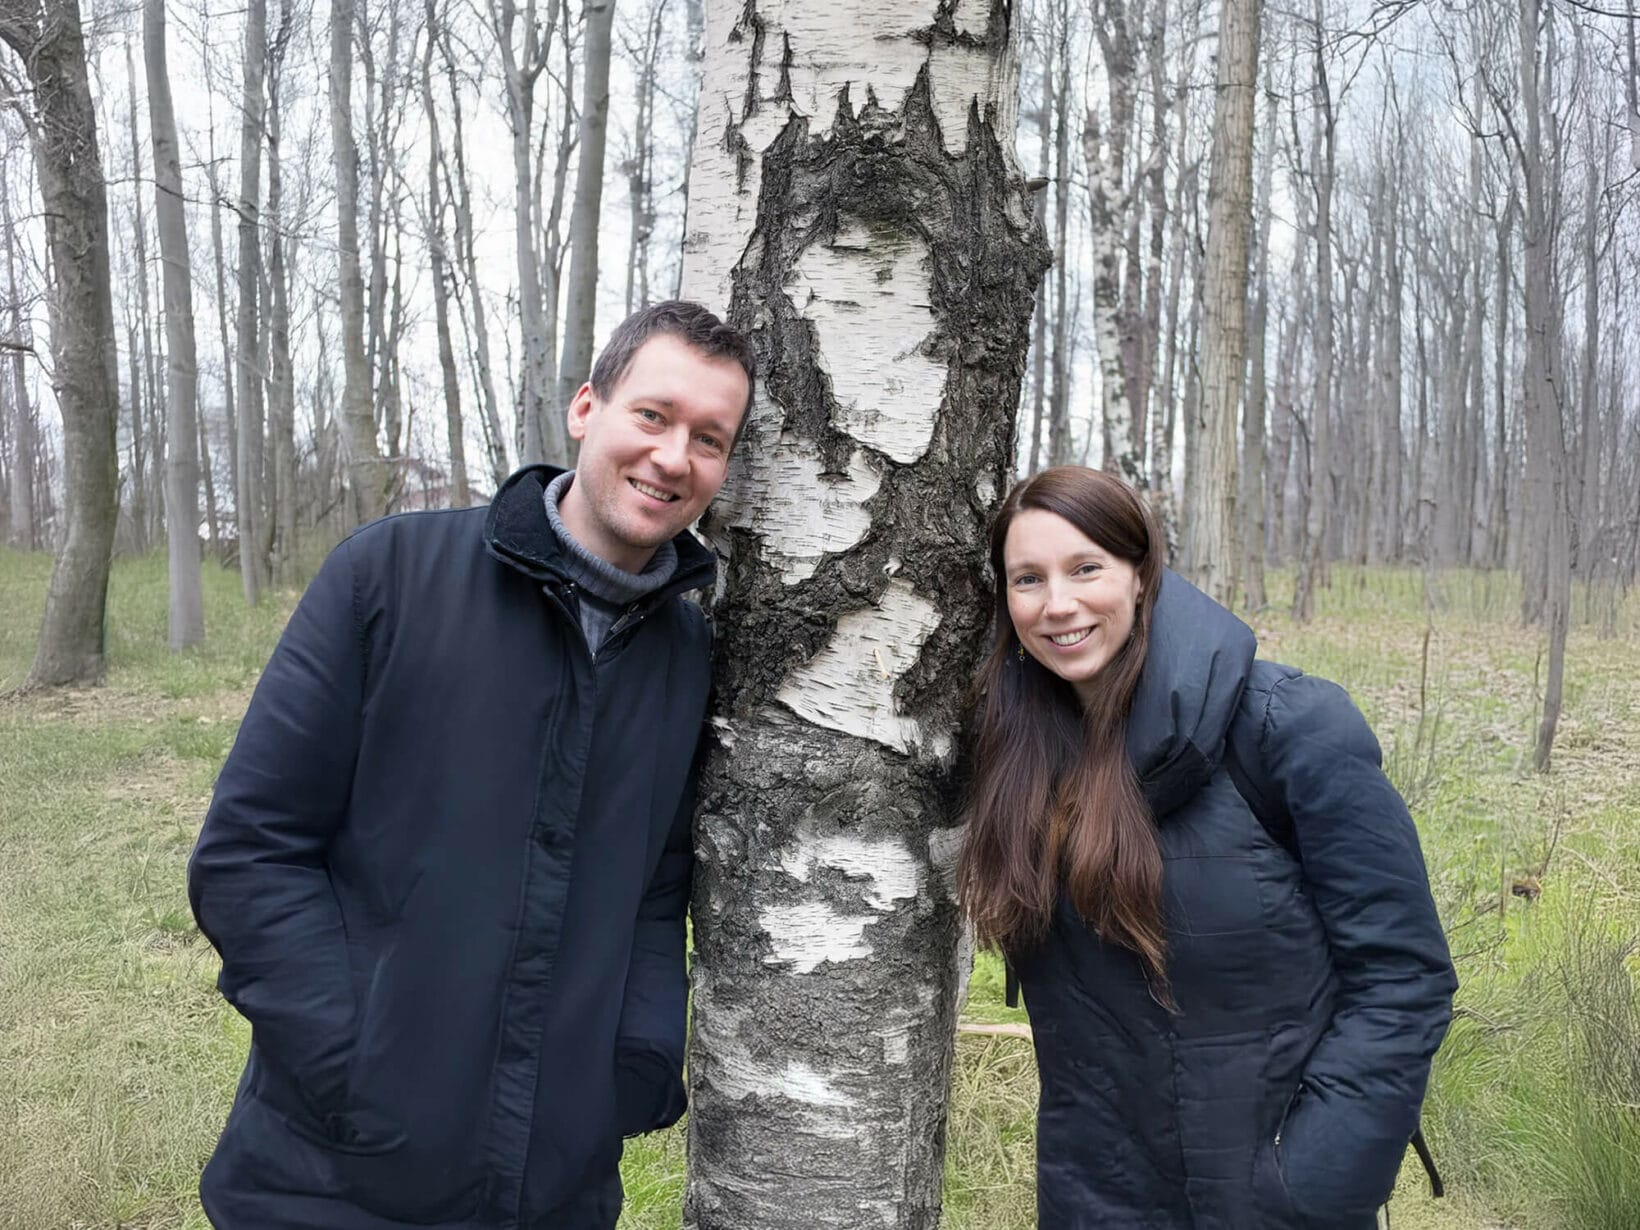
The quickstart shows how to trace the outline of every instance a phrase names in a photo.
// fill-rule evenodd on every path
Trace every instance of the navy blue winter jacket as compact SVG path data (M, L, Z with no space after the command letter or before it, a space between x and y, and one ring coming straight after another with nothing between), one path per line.
M693 758L708 696L709 634L701 611L681 595L711 582L713 558L685 533L673 582L626 610L591 656L542 506L548 467L529 467L510 478L488 509L409 514L369 524L334 550L305 594L264 672L219 780L188 874L198 924L223 956L220 990L253 1026L250 1055L228 1123L200 1185L213 1223L234 1230L387 1230L404 1225L609 1230L619 1213L621 1136L670 1124L681 1114L686 991L684 922L692 864Z
M1168 572L1154 614L1147 659L1127 723L1127 748L1155 818L1162 851L1172 1013L1160 1006L1130 950L1106 944L1063 902L1044 943L1014 959L1030 1013L1041 1075L1038 1147L1039 1224L1046 1230L1371 1230L1417 1123L1431 1060L1447 1028L1455 979L1411 817L1381 769L1378 743L1345 693L1334 684L1255 659L1254 635L1222 607ZM1241 765L1289 812L1300 852L1297 861L1254 816L1222 761L1232 724Z

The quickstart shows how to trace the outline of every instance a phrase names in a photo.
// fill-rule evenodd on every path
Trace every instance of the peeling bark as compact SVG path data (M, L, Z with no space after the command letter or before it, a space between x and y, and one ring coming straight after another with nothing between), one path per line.
M690 1176L684 1221L692 1230L930 1228L938 1223L945 1097L957 1000L958 919L946 877L954 854L952 758L964 692L985 636L991 602L981 571L987 517L1011 479L1015 422L1034 294L1047 255L1013 159L1015 89L1010 6L927 2L921 6L708 3L708 54L686 242L685 294L720 305L753 334L765 379L728 487L704 525L725 560L725 592L716 604L718 706L699 822Z

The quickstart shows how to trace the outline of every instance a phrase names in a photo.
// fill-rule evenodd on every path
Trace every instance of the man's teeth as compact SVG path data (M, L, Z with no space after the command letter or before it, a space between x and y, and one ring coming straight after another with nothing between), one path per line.
M1081 629L1074 631L1050 636L1049 638L1055 645L1068 646L1078 643L1088 635L1091 629Z
M636 480L630 480L633 486L642 493L667 502L675 500L678 496L663 491Z

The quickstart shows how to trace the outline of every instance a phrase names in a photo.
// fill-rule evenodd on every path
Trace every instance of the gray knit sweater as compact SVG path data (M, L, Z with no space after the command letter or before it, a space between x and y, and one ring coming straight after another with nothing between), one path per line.
M562 521L558 505L574 480L575 472L569 471L552 480L545 488L544 503L549 524L563 551L564 564L579 590L579 618L591 652L596 654L605 636L624 610L644 596L662 587L670 581L677 568L676 549L671 541L663 542L640 573L633 574L616 567L588 550L572 536Z

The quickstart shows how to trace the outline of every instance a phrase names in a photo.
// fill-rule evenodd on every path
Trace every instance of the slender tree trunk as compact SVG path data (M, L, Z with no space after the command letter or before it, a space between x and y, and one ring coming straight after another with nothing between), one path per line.
M450 323L448 283L452 276L446 247L445 208L441 191L444 158L437 107L432 82L433 48L440 40L442 22L436 0L427 0L425 8L426 37L421 67L421 83L428 134L428 169L426 233L433 286L436 327L446 415L447 441L450 457L450 506L463 509L472 503L467 470L460 390Z
M14 225L6 167L0 163L0 241L4 245L7 279L11 305L9 338L17 347L4 362L5 371L0 371L0 382L9 379L12 391L12 480L9 492L9 540L12 545L28 552L43 546L35 496L34 472L38 450L37 423L26 376L25 355L33 344L28 318L23 313L24 293L17 274L17 232Z
M555 412L561 417L579 387L586 382L591 368L597 296L598 248L609 102L609 80L615 0L585 0L584 70L576 188L568 235L570 260L562 355L559 367Z
M77 0L60 0L47 20L13 10L0 12L0 38L14 49L29 78L34 112L34 150L53 285L52 344L55 389L62 420L66 530L48 587L46 608L27 685L44 686L97 681L104 672L106 595L117 515L116 421L118 398L105 187Z
M470 186L466 170L461 101L447 31L441 28L441 52L451 101L452 131L451 155L453 167L447 181L455 215L457 252L470 294L470 310L465 318L472 341L473 362L476 369L488 447L488 471L492 485L498 489L510 470L491 363L488 325L476 260ZM452 278L460 301L460 281Z
M230 494L237 521L240 504L238 458L238 418L235 397L235 370L228 318L225 249L222 221L222 207L226 195L220 180L220 167L214 153L214 122L208 132L211 143L207 163L207 173L211 194L211 224L216 306L222 368L220 387L224 405Z
M501 55L510 125L514 180L515 252L518 271L519 318L524 360L518 408L521 458L525 463L568 458L569 442L562 412L555 413L549 401L555 391L554 328L549 327L549 312L556 313L556 279L551 288L551 307L540 248L540 188L532 146L535 82L546 66L556 31L564 19L565 0L551 0L545 25L537 23L534 2L529 3L523 22L523 56L514 51L513 36L520 19L515 0L496 0L490 7L493 32ZM570 87L567 75L563 85L566 95Z
M168 439L165 494L168 549L168 644L178 650L204 641L204 622L200 567L196 406L197 370L190 259L185 219L176 126L167 66L164 0L143 0L143 37L154 167L155 207L163 273L164 325L166 330Z
M1047 350L1048 293L1045 285L1037 294L1033 309L1031 375L1031 429L1024 471L1034 474L1041 466L1043 428L1048 406L1047 390L1048 376ZM1036 129L1039 155L1038 170L1039 189L1032 196L1033 212L1039 223L1044 220L1049 199L1051 156L1053 145L1055 102L1054 75L1054 40L1051 36L1040 39L1043 52L1041 90L1036 116Z
M267 565L262 553L264 506L263 467L264 463L263 414L259 297L262 265L260 250L261 153L265 130L264 77L267 57L266 0L249 0L246 12L242 102L238 239L236 365L237 400L239 412L238 495L239 551L243 590L248 603L256 604L267 581Z
M1329 506L1332 497L1329 480L1331 444L1330 424L1334 358L1332 266L1332 198L1334 183L1335 119L1324 53L1322 0L1314 0L1314 60L1318 102L1314 147L1316 222L1316 291L1317 317L1313 417L1310 439L1311 488L1304 528L1304 547L1295 588L1293 617L1302 623L1314 617L1316 591L1324 582Z
M1533 750L1534 769L1543 773L1549 768L1563 700L1565 648L1569 624L1571 578L1568 475L1561 391L1567 388L1560 372L1562 341L1559 301L1554 284L1549 186L1545 181L1543 129L1544 93L1539 60L1539 0L1519 0L1519 71L1525 131L1520 151L1525 188L1524 269L1526 336L1526 382L1528 453L1536 460L1532 506L1537 524L1544 577L1544 616L1549 638L1549 655L1542 712Z
M695 895L690 1174L684 1221L691 1230L930 1230L938 1224L945 1099L957 1003L958 920L947 879L955 847L948 759L992 603L980 570L987 517L1011 479L1014 426L1034 291L1047 259L1014 163L1013 5L997 0L959 17L937 0L910 14L902 4L711 1L705 87L717 116L696 148L684 291L751 329L767 379L734 479L714 508L707 532L736 540L726 597L718 604L716 748L705 774ZM807 629L793 640L758 628Z
M1053 302L1054 306L1053 353L1050 362L1050 377L1048 465L1066 464L1071 458L1069 394L1070 374L1070 348L1067 240L1070 184L1069 100L1070 96L1068 16L1059 15L1054 63L1057 76L1055 85L1054 236Z
M355 518L360 524L375 519L384 512L387 483L377 439L369 366L365 352L365 306L358 233L358 156L352 128L352 34L353 0L330 0L329 111L336 184L342 351L344 374L342 416L349 456L348 468Z
M150 481L162 465L157 436L146 430L144 408L152 415L157 398L151 324L153 316L149 290L148 232L141 189L132 194L132 236L134 252L134 278L138 293L138 314L133 326L130 401L131 411L133 476L132 495L132 524L134 549L139 554L146 554L152 544L155 514ZM127 106L132 178L140 186L143 168L135 84L137 78L131 37L125 38L123 46L127 80Z
M1203 389L1197 438L1203 450L1186 506L1186 569L1196 584L1219 602L1234 604L1238 514L1237 468L1239 413L1245 376L1248 233L1251 220L1253 133L1258 78L1259 0L1225 0L1221 7L1217 82L1208 196L1209 222L1205 255Z
M1258 192L1251 317L1248 328L1249 375L1246 406L1244 412L1244 448L1241 503L1243 528L1242 555L1245 568L1244 592L1248 609L1256 611L1266 606L1265 564L1267 517L1267 342L1269 295L1269 257L1276 141L1274 137L1278 118L1273 102L1267 140L1259 161ZM1267 91L1273 99L1274 91L1267 86Z
M291 0L281 0L279 28L268 80L267 144L268 164L268 271L269 297L268 442L272 449L270 519L263 529L263 541L270 544L270 573L273 583L287 587L295 584L299 543L296 510L295 393L289 302L290 280L288 255L292 242L286 233L283 176L282 124L283 66L286 49L294 31Z

